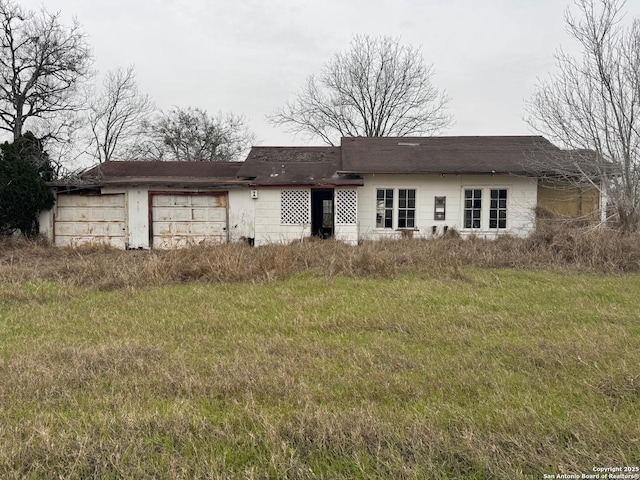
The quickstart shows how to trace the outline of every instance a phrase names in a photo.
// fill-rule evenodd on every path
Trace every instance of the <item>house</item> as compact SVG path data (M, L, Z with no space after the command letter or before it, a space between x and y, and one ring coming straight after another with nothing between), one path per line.
M463 235L494 237L504 234L526 236L533 231L536 221L536 207L569 215L597 212L602 202L595 188L582 189L555 175L559 169L575 171L575 158L540 136L420 137L343 138L340 147L253 147L244 162L217 163L205 162L151 162L111 161L92 168L75 181L51 183L57 200L53 210L41 214L41 232L56 245L64 246L88 243L105 243L118 248L171 248L210 242L246 241L256 245L275 242L289 242L311 236L330 237L352 244L368 239L435 236L454 228Z

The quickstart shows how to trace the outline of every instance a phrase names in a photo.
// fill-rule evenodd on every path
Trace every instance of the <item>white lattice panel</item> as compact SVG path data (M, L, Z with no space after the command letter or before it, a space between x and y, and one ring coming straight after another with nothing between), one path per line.
M301 190L286 190L281 192L281 223L297 225L310 223L310 196L309 191Z
M355 224L357 221L357 194L356 190L336 190L336 223L341 224Z

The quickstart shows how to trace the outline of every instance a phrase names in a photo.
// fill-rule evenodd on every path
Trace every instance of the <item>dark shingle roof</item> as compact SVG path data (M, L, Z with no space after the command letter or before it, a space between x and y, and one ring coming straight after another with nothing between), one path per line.
M246 181L238 178L238 172L243 162L180 162L158 161L109 161L96 166L85 172L82 176L82 180L104 184L118 184L175 185L204 186L210 186L240 184L246 184Z
M369 138L359 137L342 139L342 171L357 173L394 173L398 174L429 173L499 173L530 174L539 172L545 157L550 153L556 154L561 151L542 136L461 136L459 137L383 137Z
M456 137L367 137L343 138L341 147L253 147L244 162L214 162L112 161L103 163L85 172L75 184L81 186L120 185L152 185L210 187L222 187L244 185L284 186L288 185L317 186L363 185L362 174L471 174L576 175L580 172L598 176L592 167L594 151L562 150L541 136L460 136Z
M252 147L252 148L238 175L245 177L253 177L253 184L258 185L362 185L362 180L351 176L340 175L336 174L341 168L341 147L259 147Z

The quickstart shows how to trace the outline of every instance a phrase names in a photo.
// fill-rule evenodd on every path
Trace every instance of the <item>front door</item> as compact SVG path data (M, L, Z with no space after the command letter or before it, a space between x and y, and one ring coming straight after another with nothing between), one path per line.
M333 236L334 230L334 189L311 189L312 225L312 235L325 239Z

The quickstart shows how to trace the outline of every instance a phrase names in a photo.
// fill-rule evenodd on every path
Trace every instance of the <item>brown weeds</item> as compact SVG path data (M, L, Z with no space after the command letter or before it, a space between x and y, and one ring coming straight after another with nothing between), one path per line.
M329 278L337 276L368 277L387 277L410 271L459 277L461 267L534 269L547 268L562 268L609 273L640 271L640 236L623 234L609 229L550 227L540 227L530 238L502 237L496 240L486 240L473 237L465 240L454 236L431 239L406 239L387 241L366 241L356 247L333 241L296 242L288 245L270 245L252 248L240 243L166 251L119 251L101 247L69 249L52 247L43 242L14 239L0 241L0 282L54 281L70 286L83 286L105 290L195 282L232 282L241 281L260 282L287 278L308 271Z

